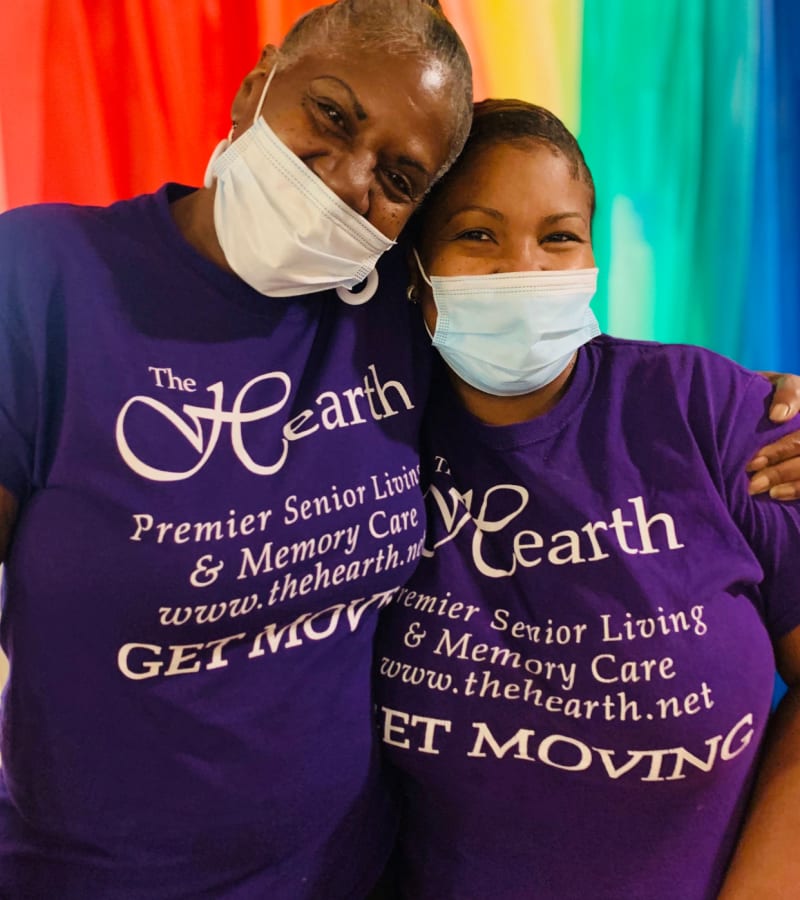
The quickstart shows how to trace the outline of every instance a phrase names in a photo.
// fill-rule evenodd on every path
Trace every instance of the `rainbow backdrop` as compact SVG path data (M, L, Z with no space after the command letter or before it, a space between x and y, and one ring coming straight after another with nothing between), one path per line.
M443 6L464 38L475 64L476 96L520 96L554 109L579 136L599 190L594 242L602 280L596 308L605 328L617 335L704 344L753 367L800 371L800 165L796 154L800 124L800 4L793 0L443 0ZM262 44L276 40L315 0L34 0L14 4L6 0L0 34L0 208L44 200L104 203L156 187L167 178L198 184L212 146L227 132L229 104L241 79L255 62Z

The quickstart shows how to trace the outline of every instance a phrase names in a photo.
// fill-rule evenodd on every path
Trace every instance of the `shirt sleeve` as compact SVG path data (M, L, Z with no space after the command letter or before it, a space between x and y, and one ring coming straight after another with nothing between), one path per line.
M21 501L33 488L41 391L41 366L47 347L46 307L47 303L46 272L36 228L31 228L29 210L15 210L0 216L0 484Z
M760 587L761 612L771 637L774 641L800 625L800 501L778 502L765 495L751 496L748 492L749 479L745 469L746 463L758 448L800 428L800 419L778 425L769 421L767 414L772 392L771 384L759 375L732 366L728 384L715 383L716 391L725 390L727 395L717 409L725 412L716 422L720 471L728 506L735 521L763 569L764 577Z

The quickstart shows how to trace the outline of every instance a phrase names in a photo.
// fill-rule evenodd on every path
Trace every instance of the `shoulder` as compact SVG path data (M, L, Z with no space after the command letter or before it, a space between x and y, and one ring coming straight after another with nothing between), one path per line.
M44 203L12 209L0 215L0 235L2 239L1 247L5 249L9 242L18 245L22 243L54 241L82 228L90 227L92 223L102 221L108 208L55 203Z
M3 248L8 240L18 244L22 241L62 242L65 237L87 231L100 231L138 221L152 212L160 202L166 203L166 186L157 193L143 195L133 198L119 201L107 206L99 206L58 203L44 203L14 208L0 215L0 233L3 239Z
M66 204L40 204L12 209L0 216L0 328L4 331L3 340L23 345L36 343L39 335L47 333L54 337L54 329L59 332L68 305L66 285L83 286L102 268L120 256L120 222L125 220L129 208L137 206L137 201L125 201L108 207L83 206Z
M150 194L117 202L105 207L56 203L40 204L12 209L0 216L0 302L7 304L12 295L52 291L68 272L79 273L105 260L110 263L132 248L136 240L153 242L159 202L166 208L166 196L164 188L157 194Z
M681 398L684 402L714 408L721 404L728 406L735 401L751 394L763 398L770 394L770 385L765 379L728 358L706 348L684 344L671 344L615 338L607 335L601 335L590 343L590 352L595 356L599 379L625 388L626 393L643 393L647 390L656 392L659 396L665 393L675 399Z
M661 370L690 371L715 371L745 374L750 376L754 374L730 359L706 348L694 345L619 338L602 334L591 342L590 346L594 347L600 358L614 360L616 364L624 363L630 367L655 368Z
M696 346L627 340L602 336L593 342L590 351L595 360L596 374L594 398L603 402L607 408L620 410L620 416L642 433L664 435L677 442L688 440L697 444L707 457L723 460L737 473L758 447L795 428L791 423L775 426L767 416L772 387L766 379L718 353Z

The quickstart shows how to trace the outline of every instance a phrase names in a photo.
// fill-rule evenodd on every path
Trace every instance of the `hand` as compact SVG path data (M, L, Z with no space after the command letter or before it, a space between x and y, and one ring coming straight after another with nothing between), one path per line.
M747 472L755 473L750 481L749 492L753 495L768 492L773 499L790 500L800 497L800 431L796 431L760 449L747 465ZM760 372L775 388L769 413L770 420L777 423L788 421L795 416L800 408L800 376L771 372Z
M760 372L775 388L770 408L769 415L770 420L777 423L788 421L800 411L800 376L771 372Z
M747 466L747 471L754 473L749 486L749 493L754 495L768 491L772 499L789 500L800 498L800 431L795 431L760 449Z

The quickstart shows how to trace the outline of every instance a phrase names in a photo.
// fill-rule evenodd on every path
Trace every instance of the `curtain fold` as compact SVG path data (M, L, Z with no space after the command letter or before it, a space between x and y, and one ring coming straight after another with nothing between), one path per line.
M473 61L476 100L488 97L517 97L537 103L556 112L573 131L578 125L581 29L583 4L580 0L457 0L443 0L443 9L459 31Z
M32 0L7 7L0 35L0 110L8 205L51 200L103 203L154 188L168 178L198 184L214 144L227 133L234 90L259 58L258 11L251 0L217 0L175 4L154 0Z
M776 163L778 191L778 235L776 241L778 274L777 292L773 300L777 310L779 345L775 360L768 358L759 364L773 366L781 370L800 372L800 55L797 50L800 36L800 5L794 0L764 0L765 4L774 5L776 95L773 110L776 120Z
M601 275L596 308L603 326L617 335L704 344L751 366L800 371L800 167L797 148L800 143L800 4L791 0L483 0L441 0L473 56L477 96L518 96L550 107L577 132L596 180L599 203L594 238ZM0 30L0 208L45 200L101 203L153 189L168 178L198 185L213 146L228 132L232 97L266 42L278 42L296 18L317 4L317 0L30 0L6 5Z
M742 0L739 17L726 16L727 0L674 0L666 3L633 5L627 0L606 0L585 5L580 139L597 184L598 202L595 236L602 286L597 308L610 332L622 336L701 343L733 356L739 350L738 335L745 295L756 138L757 41L752 38L758 15L755 0Z

